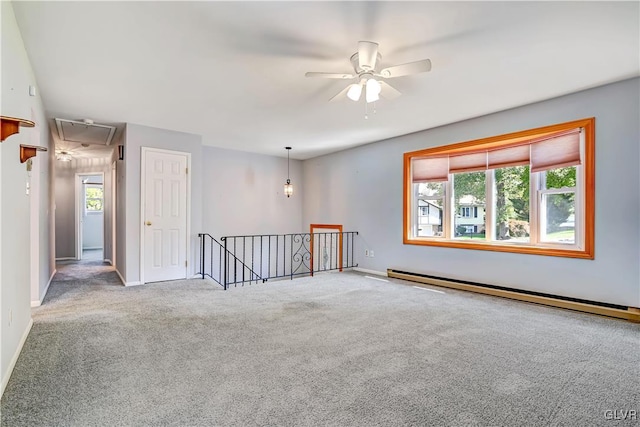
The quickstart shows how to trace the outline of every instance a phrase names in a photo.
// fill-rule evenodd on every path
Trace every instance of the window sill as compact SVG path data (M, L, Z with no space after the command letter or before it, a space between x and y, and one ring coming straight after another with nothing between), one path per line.
M594 253L593 248L579 249L572 245L570 248L563 248L558 244L532 245L522 242L479 242L456 240L445 240L441 238L410 238L404 237L404 244L408 244L424 246L445 247L461 249L466 249L516 253L547 256L551 256L586 259L594 259Z

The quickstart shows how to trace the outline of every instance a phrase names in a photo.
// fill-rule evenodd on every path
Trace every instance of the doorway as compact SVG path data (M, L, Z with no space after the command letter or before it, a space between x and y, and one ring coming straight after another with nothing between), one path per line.
M91 173L76 173L76 256L77 260L98 260L102 261L104 258L104 226L105 203L104 184L104 172L93 172Z

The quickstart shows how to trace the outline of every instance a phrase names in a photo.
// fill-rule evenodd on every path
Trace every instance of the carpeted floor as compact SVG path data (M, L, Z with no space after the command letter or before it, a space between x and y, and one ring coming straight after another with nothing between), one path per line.
M636 410L640 418L640 326L623 321L435 287L443 293L417 288L408 282L375 280L356 273L339 273L224 290L210 281L196 280L160 283L130 288L122 287L112 269L97 262L61 265L42 307L33 310L34 324L1 402L2 426L234 426L243 425L316 426L382 425L466 426L637 425L638 420L606 420L619 410Z

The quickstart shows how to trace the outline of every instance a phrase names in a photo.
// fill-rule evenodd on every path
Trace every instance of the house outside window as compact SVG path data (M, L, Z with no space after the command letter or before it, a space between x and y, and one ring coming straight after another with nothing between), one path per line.
M435 184L430 186L425 185L418 188L417 200L418 210L416 218L416 223L417 235L425 237L436 237L442 235L443 211L442 207L444 202L444 189L441 185Z
M593 259L594 215L594 119L591 118L479 140L405 153L405 192L404 243L412 244L583 258ZM425 218L432 208L427 203L434 203L440 216L437 233L433 228L426 231L422 224L427 224ZM419 211L417 215L407 214Z

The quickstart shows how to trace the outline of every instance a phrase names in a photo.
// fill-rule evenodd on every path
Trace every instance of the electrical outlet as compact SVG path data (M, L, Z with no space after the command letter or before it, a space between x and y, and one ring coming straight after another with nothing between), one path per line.
M369 250L367 249L365 249L365 257L369 257Z
M372 250L369 251L369 256L372 257L374 257L374 251Z

